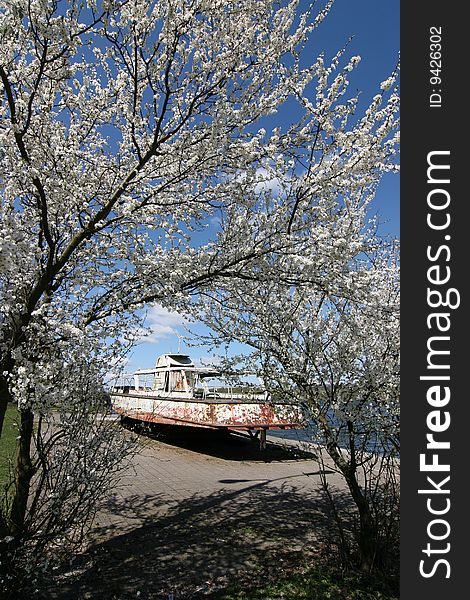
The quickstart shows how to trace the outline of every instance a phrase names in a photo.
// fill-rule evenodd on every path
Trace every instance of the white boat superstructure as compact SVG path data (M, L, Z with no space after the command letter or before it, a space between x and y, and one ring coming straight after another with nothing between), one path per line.
M159 356L153 369L139 369L129 378L119 381L111 390L112 409L126 417L150 422L222 429L261 431L264 439L266 430L302 427L304 420L299 406L284 402L271 403L266 391L253 384L235 385L221 381L221 374L214 368L196 367L188 355L180 354L166 354Z

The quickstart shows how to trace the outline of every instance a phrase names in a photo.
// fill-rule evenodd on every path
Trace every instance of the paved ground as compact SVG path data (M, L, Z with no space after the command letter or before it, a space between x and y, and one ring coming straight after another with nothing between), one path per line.
M235 580L251 586L278 575L317 551L320 544L327 543L334 531L332 518L320 488L319 466L313 455L295 445L284 446L271 437L266 451L261 454L256 443L241 436L224 437L213 432L177 428L168 434L154 433L153 438L146 438L141 453L133 460L133 466L97 518L89 552L78 560L74 571L50 592L51 599L79 598L122 599L133 598L167 600L173 593L175 600L199 599ZM336 489L339 501L348 505L341 478L327 470L328 482Z

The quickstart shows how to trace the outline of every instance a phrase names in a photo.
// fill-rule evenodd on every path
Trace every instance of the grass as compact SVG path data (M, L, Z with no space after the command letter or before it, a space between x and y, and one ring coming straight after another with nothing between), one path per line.
M326 567L311 569L303 573L296 573L289 576L250 590L244 590L234 586L221 590L210 595L211 600L351 600L398 600L398 578L391 576L382 576L367 577L355 572L343 573L332 567Z
M16 406L9 404L6 411L2 434L0 440L0 490L9 482L10 472L10 465L15 456L16 452L18 431L18 412Z

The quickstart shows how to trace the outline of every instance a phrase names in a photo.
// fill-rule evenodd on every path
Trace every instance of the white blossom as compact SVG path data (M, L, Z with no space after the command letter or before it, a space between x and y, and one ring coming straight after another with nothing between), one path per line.
M332 3L298 16L298 1L246 0L228 3L221 0L158 0L147 2L18 0L0 2L0 19L0 302L2 307L0 342L0 431L7 400L16 401L23 419L33 415L49 422L58 412L78 469L70 474L75 482L84 480L90 456L96 455L106 468L122 455L122 445L96 430L97 440L82 438L77 424L88 425L86 412L79 412L85 389L98 402L103 375L123 358L142 327L139 309L155 301L168 310L197 313L205 296L227 301L230 310L235 309L246 283L255 312L267 296L274 310L283 306L286 298L273 299L270 281L303 281L331 297L343 290L366 290L360 271L348 268L368 247L359 230L382 173L396 168L398 100L394 74L361 115L349 84L359 57L348 59L344 48L329 63L322 54L306 65L301 52L308 38L323 21ZM288 99L297 103L301 116L283 127L261 127ZM334 326L324 324L326 336Z

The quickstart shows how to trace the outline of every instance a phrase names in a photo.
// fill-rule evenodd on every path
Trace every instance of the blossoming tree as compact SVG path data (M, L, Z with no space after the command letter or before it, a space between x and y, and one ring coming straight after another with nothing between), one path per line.
M331 252L330 242L317 236L318 252L312 257L312 241L305 234L317 198L324 198L323 211L340 193L369 193L381 173L393 167L397 105L393 76L387 80L361 116L357 114L358 98L348 94L348 77L360 58L345 59L343 50L328 64L322 54L305 66L301 59L304 42L324 20L331 1L316 13L297 14L298 1L144 0L1 0L0 5L0 79L3 96L0 111L1 253L0 432L9 400L19 406L19 448L9 506L2 519L0 536L19 544L28 537L37 502L29 502L33 480L48 462L35 459L50 448L39 434L34 437L33 416L46 419L57 413L86 416L83 411L68 411L68 406L88 405L88 392L131 343L138 321L135 310L154 300L183 310L191 297L217 282L258 281L264 286L271 276L272 257L280 255L285 277L303 277L303 255L314 261L319 285L322 277L323 252ZM298 119L283 129L263 130L259 121L274 114L289 98L297 103ZM112 462L108 456L96 468L105 474ZM105 434L109 451L122 452Z
M235 373L237 368L255 370L273 399L301 403L312 427L310 439L318 444L317 450L323 470L325 452L345 481L358 511L357 543L361 567L367 571L383 566L395 556L398 531L398 502L397 459L399 455L399 277L396 242L382 240L361 224L364 207L350 202L339 204L327 218L319 217L322 203L318 203L316 216L312 217L310 245L315 254L320 247L322 257L305 255L293 258L302 262L301 276L295 267L287 278L283 263L275 276L276 257L271 264L271 280L262 286L256 281L244 281L223 291L219 285L216 293L201 295L195 309L215 333L206 341L216 345L240 341L252 350L227 361L227 366ZM342 524L344 516L335 511L345 557L349 557L351 548ZM327 477L323 475L323 485L334 505L336 500L329 488ZM324 239L331 248L326 252Z

